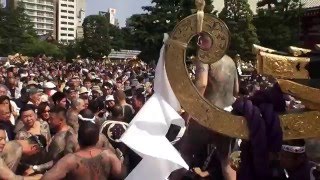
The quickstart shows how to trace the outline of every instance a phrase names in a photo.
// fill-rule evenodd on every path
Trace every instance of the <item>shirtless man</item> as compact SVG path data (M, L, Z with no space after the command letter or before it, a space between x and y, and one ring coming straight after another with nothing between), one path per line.
M195 84L197 88L201 95L202 95L212 103L219 108L223 109L233 104L235 100L234 96L237 95L239 88L238 78L237 74L237 70L234 62L229 56L225 55L224 57L217 62L209 65L208 64L204 64L197 60L196 69L196 80ZM211 46L212 42L209 36L204 35L199 37L199 44L200 48L204 50L208 50Z
M76 99L71 101L71 108L68 110L66 115L67 119L67 124L71 127L73 128L74 132L78 132L79 125L78 120L78 116L81 110L85 109L85 103L83 99L78 98Z
M50 127L56 131L57 133L52 138L52 140L48 147L48 149L49 157L55 162L67 154L75 152L78 147L76 140L76 133L71 127L67 125L66 118L66 111L63 107L56 106L50 110L50 116L49 123Z
M95 116L93 112L92 111L88 109L83 109L79 114L79 124L80 124L85 121L90 121L96 124L95 120ZM105 134L100 133L99 135L99 139L96 145L96 147L101 148L108 149L112 151L113 152L115 152L115 150L114 148L109 141Z
M1 125L0 127L0 179L13 180L25 180L40 179L41 175L32 176L28 177L24 177L16 175L14 173L8 166L6 162L4 161L3 157L6 157L7 155L4 151L6 146L6 149L8 145L6 145L6 134L5 130Z
M80 150L75 153L67 155L57 162L56 165L43 176L42 180L63 179L91 180L106 180L110 178L110 177L123 178L125 170L122 166L122 162L117 158L115 154L108 150L103 150L96 147L96 145L99 139L99 130L98 126L89 121L80 123L78 140L80 145Z
M188 164L192 164L195 166L194 170L200 169L195 167L202 167L209 153L206 153L208 147L213 144L217 149L219 159L222 171L218 176L222 175L226 180L236 180L236 173L230 166L229 161L229 157L231 141L230 138L225 137L213 132L197 123L195 120L187 118L188 124L188 128L184 136L177 145L180 152ZM229 56L225 56L220 60L212 65L204 64L199 61L196 65L196 78L195 85L200 93L214 105L222 109L231 106L235 100L235 96L238 92L239 87L236 67L234 61ZM203 50L209 50L212 45L212 42L210 37L204 34L202 34L199 38L198 46ZM216 164L215 167L209 167L209 169L216 169L220 168Z

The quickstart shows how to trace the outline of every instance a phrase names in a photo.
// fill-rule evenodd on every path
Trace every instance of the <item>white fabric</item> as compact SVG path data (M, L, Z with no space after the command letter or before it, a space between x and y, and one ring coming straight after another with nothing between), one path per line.
M45 83L44 84L44 88L51 89L56 88L55 84L51 82L47 82Z
M112 95L107 95L106 97L106 101L115 101L114 96Z
M180 109L180 105L172 90L167 77L164 64L164 58L165 46L163 46L160 52L160 58L156 69L155 86L155 93L146 103L134 118L130 124L129 129L124 134L120 140L142 157L142 161L137 166L128 176L125 180L139 180L143 179L152 180L164 180L170 175L172 171L182 168L188 169L188 166L179 153L172 145L165 136L171 124L175 124L185 128L184 121L180 115L175 111Z
M81 115L79 113L78 118L83 121L87 121L92 123L95 124L95 117L91 118L85 118Z
M310 180L315 180L315 178L313 174L313 172L316 168L317 167L312 167L310 170L310 174L309 172L310 176Z
M18 117L19 115L20 108L16 105L16 103L14 101L10 100L10 104L12 109L11 110L17 114ZM11 125L15 125L15 118L11 112L10 118L10 122L13 124Z
M287 152L296 153L298 154L305 153L305 146L299 147L301 146L294 146L286 145L282 145L282 150Z

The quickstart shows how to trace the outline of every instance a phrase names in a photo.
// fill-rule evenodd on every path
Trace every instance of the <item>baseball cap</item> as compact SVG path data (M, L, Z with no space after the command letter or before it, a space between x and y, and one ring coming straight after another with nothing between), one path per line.
M43 87L47 89L52 89L57 87L53 84L55 83L50 82L46 82L46 84L45 82Z
M26 90L28 91L27 92L30 94L35 94L36 93L43 92L43 90L38 88L30 88Z

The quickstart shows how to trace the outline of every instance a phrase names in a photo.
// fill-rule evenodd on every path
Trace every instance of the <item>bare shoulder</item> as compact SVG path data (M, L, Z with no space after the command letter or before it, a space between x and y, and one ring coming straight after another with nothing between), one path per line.
M65 166L69 166L70 168L74 167L72 166L77 164L77 159L78 159L76 155L72 153L70 153L66 155L59 160L58 163L58 164L62 165L61 164Z
M14 140L15 141L10 141L7 143L6 144L3 150L4 153L21 152L22 152L22 148L20 144L16 141Z
M101 156L104 157L102 158L106 160L111 158L116 157L115 153L113 152L109 149L106 149L102 151L101 154Z

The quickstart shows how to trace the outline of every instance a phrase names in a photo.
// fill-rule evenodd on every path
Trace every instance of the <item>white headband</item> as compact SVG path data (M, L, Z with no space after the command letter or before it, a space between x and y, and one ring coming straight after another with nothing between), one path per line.
M91 122L95 124L95 117L91 118L92 119L88 118L84 118L80 113L78 116L79 119L83 121L87 121Z
M305 153L305 146L301 147L297 146L283 145L282 146L282 150L288 152L300 154Z

